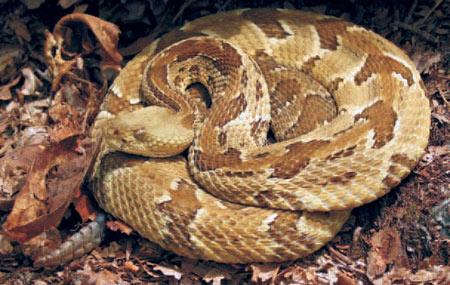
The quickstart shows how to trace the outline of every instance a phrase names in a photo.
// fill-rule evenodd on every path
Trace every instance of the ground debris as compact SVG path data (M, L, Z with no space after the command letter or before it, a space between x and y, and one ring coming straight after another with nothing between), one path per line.
M3 25L0 49L0 218L7 233L18 240L29 241L20 247L0 232L0 284L48 284L63 283L86 284L247 284L251 283L274 284L450 284L448 221L449 178L450 64L448 12L450 8L450 1L408 1L404 2L353 0L349 1L259 1L201 0L180 2L162 0L150 1L22 0L13 5L0 0L0 21ZM413 173L396 189L378 201L354 210L350 220L328 246L313 255L301 260L276 264L226 265L178 257L141 238L119 221L108 221L105 243L88 254L51 271L37 271L31 268L31 261L24 253L35 258L49 252L39 252L39 247L56 248L83 224L95 219L97 210L82 185L82 178L87 170L89 153L95 150L95 143L86 136L109 84L121 66L122 56L128 59L161 34L185 22L207 14L243 7L271 7L310 10L343 18L372 29L401 46L412 58L423 78L432 107L432 131L427 152ZM64 163L70 157L70 164Z

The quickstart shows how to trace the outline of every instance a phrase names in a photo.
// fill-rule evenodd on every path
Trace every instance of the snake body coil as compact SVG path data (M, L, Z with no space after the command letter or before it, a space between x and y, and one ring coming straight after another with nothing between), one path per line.
M164 248L188 257L234 263L281 261L302 257L320 248L336 234L346 220L351 209L372 201L385 194L409 173L423 153L429 136L430 112L422 81L411 60L394 44L366 29L332 17L290 10L250 9L226 12L201 18L165 35L146 48L123 69L113 84L96 121L96 127L103 139L105 148L98 161L92 183L95 196L102 208L127 223L143 235ZM188 160L179 154L188 148Z

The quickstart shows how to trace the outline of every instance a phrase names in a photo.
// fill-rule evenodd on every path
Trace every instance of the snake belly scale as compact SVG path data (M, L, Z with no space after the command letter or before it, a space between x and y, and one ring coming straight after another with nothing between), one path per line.
M351 209L375 200L397 185L413 168L423 153L428 141L430 121L430 108L419 73L405 53L389 41L366 29L333 17L298 11L267 9L249 9L225 12L200 18L166 34L152 43L125 66L112 85L96 121L94 133L102 139L102 151L97 160L91 183L94 195L102 208L127 223L142 235L166 249L187 257L229 263L269 262L291 260L307 255L317 250L334 237L348 217Z

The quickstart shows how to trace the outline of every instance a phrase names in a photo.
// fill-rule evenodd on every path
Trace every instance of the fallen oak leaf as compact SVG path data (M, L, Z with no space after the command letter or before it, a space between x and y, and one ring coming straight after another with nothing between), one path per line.
M11 238L20 242L24 242L50 228L58 225L71 202L75 192L81 184L90 163L90 155L81 155L77 152L73 150L76 142L76 138L72 138L56 144L51 145L38 155L30 170L30 172L24 186L17 196L14 206L6 221L3 225L6 234Z
M368 254L367 263L367 276L372 280L379 276L383 275L388 268L388 264L392 264L399 267L406 266L408 261L406 257L406 253L402 245L402 244L399 232L393 228L386 227L372 235L370 241L371 249Z
M8 152L0 159L0 211L5 211L10 210L13 205L16 193L23 187L31 166L33 163L37 155L45 149L45 147L41 145L34 145L32 146L27 146L15 149Z
M52 119L55 123L55 125L50 132L51 141L55 142L59 142L66 139L74 136L83 134L85 132L83 123L85 115L78 111L74 107L64 103L60 103L53 106L49 108L49 114Z
M86 25L92 32L98 41L104 54L103 58L103 62L105 65L101 64L101 68L111 68L117 71L121 70L120 63L122 61L122 57L117 49L120 31L118 27L114 24L90 15L81 13L72 13L61 18L56 25L54 29L54 34L56 38L63 38L64 30L68 24L75 22L76 23L80 22Z

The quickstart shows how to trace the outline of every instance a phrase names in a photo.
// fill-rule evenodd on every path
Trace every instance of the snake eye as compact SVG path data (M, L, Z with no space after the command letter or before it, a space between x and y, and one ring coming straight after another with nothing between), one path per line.
M143 128L139 128L141 129L135 130L133 132L133 137L134 137L139 140L141 141L145 140L146 136L145 130Z

